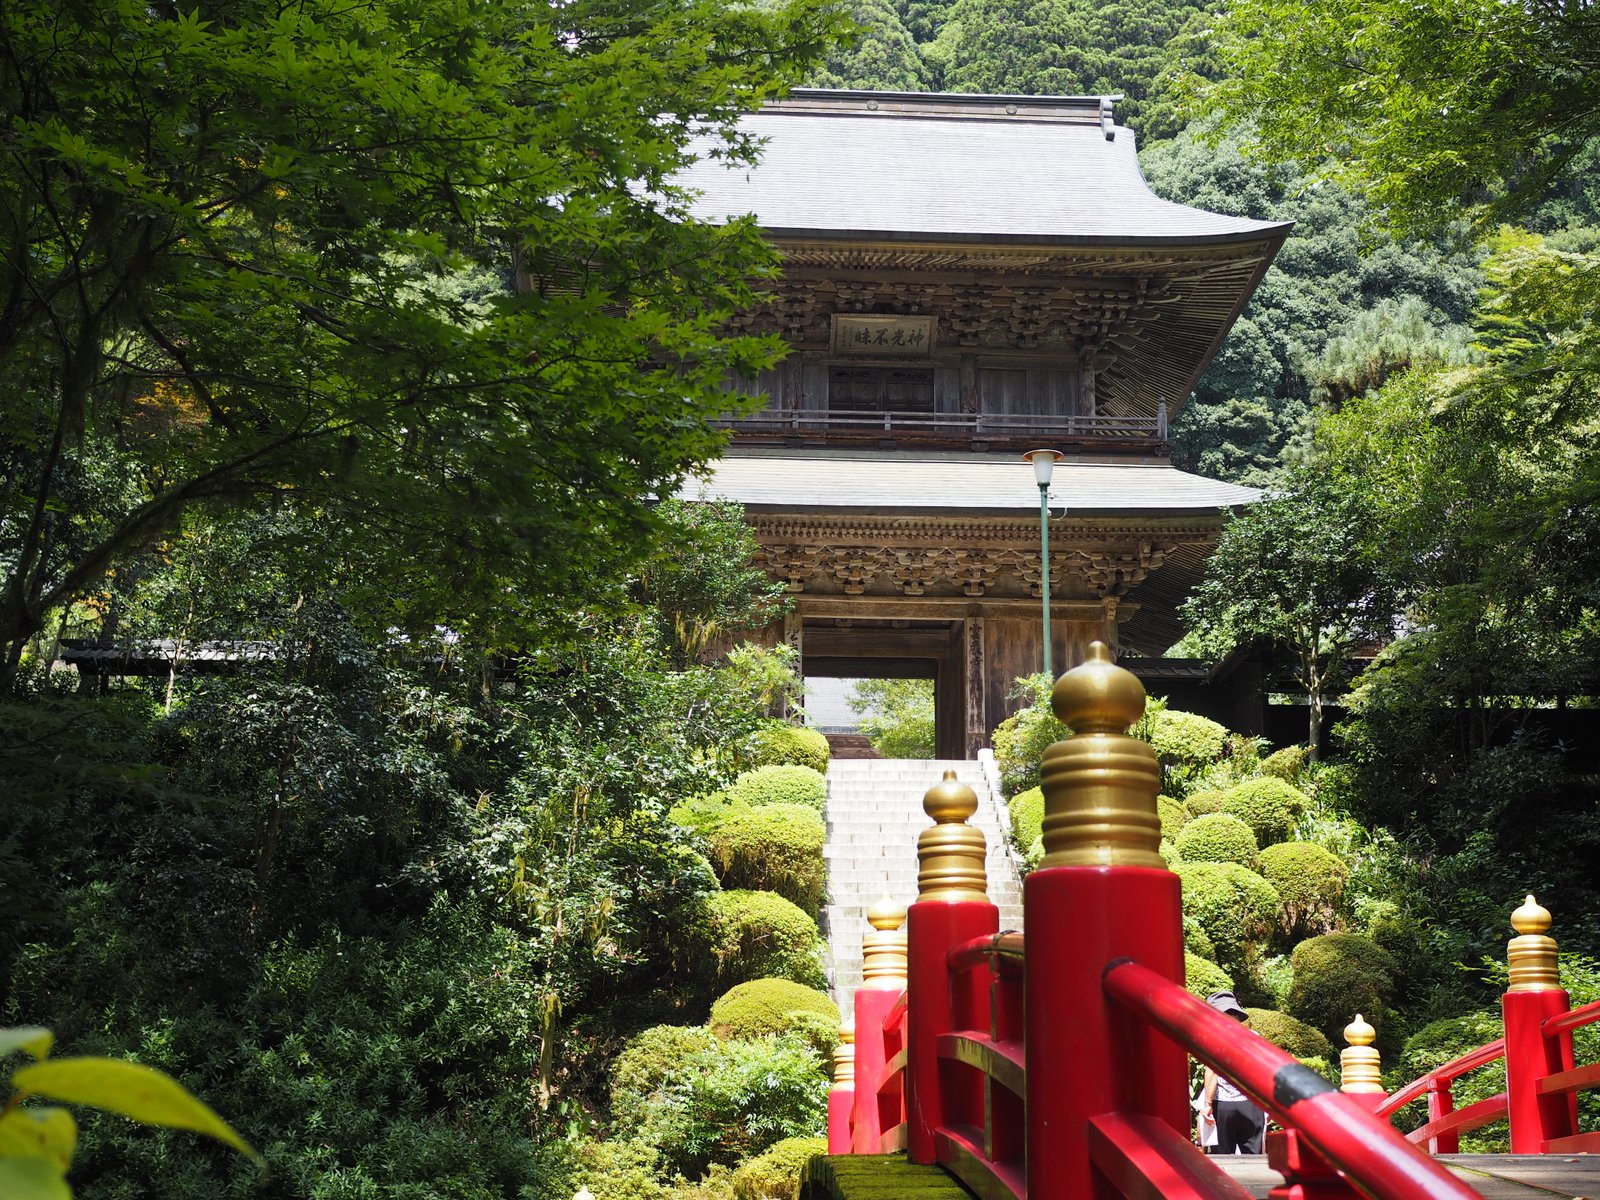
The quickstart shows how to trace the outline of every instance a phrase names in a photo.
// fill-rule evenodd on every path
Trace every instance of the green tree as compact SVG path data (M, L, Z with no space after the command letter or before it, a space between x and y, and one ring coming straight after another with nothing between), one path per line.
M1315 756L1321 743L1324 705L1345 683L1353 650L1388 640L1399 608L1396 587L1376 536L1377 518L1364 494L1347 490L1316 465L1291 472L1283 484L1227 524L1201 584L1184 607L1187 621L1218 648L1262 642L1285 650L1309 702L1308 743Z
M935 701L933 681L914 679L867 679L856 681L847 700L852 711L860 717L859 728L871 741L875 749L887 758L933 758L935 751Z
M1578 164L1594 161L1589 144L1600 132L1600 19L1592 6L1564 4L1505 5L1489 0L1460 0L1424 5L1384 0L1329 6L1301 0L1243 0L1227 7L1214 31L1224 72L1199 92L1201 104L1256 122L1262 147L1271 155L1313 163L1369 192L1398 226L1433 229L1470 207L1487 223L1533 207L1553 182L1565 183Z
M930 74L916 41L904 25L895 7L887 0L854 0L853 15L857 31L828 56L823 66L806 79L807 86L906 91L926 91L930 85Z
M0 290L0 687L9 687L23 646L52 609L98 587L122 560L168 535L193 508L275 497L281 504L341 506L330 519L388 548L373 588L391 625L471 624L480 600L504 620L550 610L638 552L649 522L644 496L662 493L721 445L703 419L727 405L721 378L771 361L775 344L712 333L772 260L749 223L711 226L691 220L671 174L692 152L742 159L754 151L732 119L817 60L832 22L825 5L803 0L771 13L695 0L415 7L384 0L280 6L252 1L194 6L21 0L0 15L0 105L5 114L0 199L7 268Z

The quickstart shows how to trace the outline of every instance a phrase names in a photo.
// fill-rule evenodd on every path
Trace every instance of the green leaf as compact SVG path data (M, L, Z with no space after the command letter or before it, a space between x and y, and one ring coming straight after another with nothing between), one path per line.
M49 1029L33 1026L23 1026L0 1029L0 1058L17 1050L23 1050L42 1062L48 1054L53 1041L53 1034Z
M0 1158L43 1158L55 1163L64 1171L71 1163L77 1140L77 1125L71 1113L63 1108L16 1109L0 1117Z
M72 1200L72 1193L64 1178L64 1172L56 1168L47 1160L39 1158L0 1158L0 1195L9 1200Z
M212 1110L165 1073L143 1065L98 1057L77 1057L52 1060L17 1070L12 1079L17 1090L68 1103L88 1105L115 1112L146 1124L190 1130L211 1136L260 1161L260 1157L236 1132Z

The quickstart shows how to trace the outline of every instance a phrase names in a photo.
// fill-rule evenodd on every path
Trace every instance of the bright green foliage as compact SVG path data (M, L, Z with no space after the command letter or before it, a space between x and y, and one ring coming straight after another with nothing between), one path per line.
M1193 767L1207 766L1220 760L1227 750L1228 729L1218 723L1202 716L1177 710L1165 709L1154 716L1150 735L1151 746L1164 763Z
M649 1028L634 1037L612 1062L608 1074L612 1118L621 1131L635 1130L645 1125L654 1112L670 1101L670 1090L684 1064L720 1048L720 1041L707 1028L662 1025Z
M1030 871L1038 868L1044 856L1044 847L1042 836L1034 839L1028 846L1025 853L1025 866Z
M1188 991L1201 998L1220 990L1233 990L1234 984L1232 976L1220 966L1201 957L1192 951L1185 950L1185 986Z
M1037 786L1015 795L1007 804L1012 826L1013 838L1019 848L1026 849L1042 836L1042 821L1044 813L1044 800L1042 790Z
M827 830L816 810L804 805L774 804L736 811L712 832L708 840L712 861L725 888L776 892L810 913L817 909L824 889L825 869L822 852Z
M1350 873L1347 865L1323 847L1309 842L1286 842L1264 848L1259 855L1259 872L1278 889L1282 904L1281 931L1291 939L1330 932L1342 904Z
M1156 798L1162 838L1169 841L1175 840L1177 836L1189 819L1189 814L1180 802L1163 795Z
M1011 795L1038 785L1039 769L1044 752L1051 744L1070 736L1070 730L1056 719L1049 705L1051 681L1041 674L1018 680L1013 694L1029 697L1030 703L1000 723L993 733L992 740L1004 790Z
M1223 108L1256 123L1267 152L1284 159L1324 164L1326 172L1368 190L1398 226L1433 228L1471 207L1489 223L1531 208L1548 186L1584 169L1583 147L1600 133L1600 110L1593 101L1600 79L1600 33L1588 9L1509 5L1479 0L1420 6L1396 0L1366 0L1350 6L1311 6L1286 0L1245 0L1230 6L1217 24L1216 47L1223 69L1197 101L1208 109Z
M930 83L929 71L915 42L905 27L890 0L853 0L848 9L857 27L856 32L830 53L823 66L807 79L806 86L834 88L867 88L883 90L927 91Z
M1338 1058L1333 1046L1321 1032L1285 1013L1272 1010L1246 1007L1246 1011L1250 1018L1249 1029L1298 1059L1320 1059L1331 1062Z
M851 709L861 717L859 728L871 741L875 749L886 758L933 758L936 746L935 739L934 681L917 679L870 679L857 681L848 699Z
M54 1034L40 1027L0 1028L0 1060L20 1051L35 1060L12 1071L7 1103L0 1113L0 1189L9 1200L70 1200L72 1193L65 1179L77 1149L78 1127L69 1109L26 1103L38 1099L113 1112L144 1125L195 1131L216 1139L260 1162L260 1156L219 1116L169 1075L146 1065L103 1057L49 1058Z
M819 813L824 809L827 792L826 779L820 770L804 765L773 765L759 767L741 774L726 791L731 801L755 807L776 804L809 806Z
M662 527L652 555L640 565L636 585L637 597L646 604L659 640L672 666L680 670L704 658L710 646L762 628L783 611L784 586L751 564L759 548L741 505L725 500L688 502L669 498L655 508Z
M787 1138L820 1136L825 1130L828 1083L819 1053L803 1039L788 1035L720 1041L714 1048L690 1052L673 1065L667 1064L665 1079L638 1124L627 1128L627 1134L659 1155L658 1174L698 1178L712 1165L734 1166Z
M1302 745L1281 748L1261 760L1260 769L1263 775L1294 783L1304 771L1310 758L1309 747Z
M1257 943L1275 928L1280 902L1276 890L1263 878L1237 863L1182 862L1174 870L1181 880L1184 916L1193 917L1213 944L1221 961L1229 964L1244 961Z
M377 633L400 626L427 635L439 624L504 639L611 587L657 523L649 505L723 444L704 419L728 408L725 373L771 364L775 344L714 333L773 261L751 223L698 223L670 175L693 154L747 157L733 118L808 69L824 48L832 14L804 3L775 9L667 0L620 15L610 3L461 5L207 0L179 11L123 0L80 10L43 0L15 0L4 8L0 106L9 162L0 187L0 220L13 240L0 296L0 529L1 692L9 692L19 647L56 607L99 589L110 571L208 505L251 505L269 496L385 551L348 582Z
M787 1138L775 1144L763 1153L740 1166L733 1176L733 1200L770 1200L794 1195L798 1189L801 1170L810 1159L827 1153L827 1138Z
M1285 840L1290 834L1295 819L1307 809L1309 802L1305 794L1286 782L1269 775L1236 784L1226 792L1222 811L1237 817L1249 825L1254 832L1260 845L1266 846Z
M1198 817L1185 826L1174 844L1183 861L1190 863L1235 863L1253 870L1257 855L1256 839L1249 826L1237 818L1223 812Z
M1294 978L1287 1006L1290 1014L1318 1028L1329 1040L1339 1039L1344 1028L1359 1011L1381 1032L1388 1004L1393 995L1395 964L1390 955L1367 938L1357 934L1330 933L1300 942L1290 955Z
M1223 812L1226 801L1226 792L1221 789L1204 789L1191 793L1183 802L1184 810L1193 817Z
M837 1006L822 992L787 979L767 978L749 981L735 986L715 1001L711 1008L709 1027L721 1039L746 1039L770 1035L799 1032L829 1052L838 1039L840 1016Z
M747 804L733 801L726 792L721 791L699 796L680 802L669 809L668 816L672 822L707 837L734 813L749 808Z
M713 952L716 958L718 984L723 987L763 977L783 978L814 987L824 986L825 978L821 965L822 941L814 919L782 896L766 891L734 890L718 893L709 899Z
M1216 953L1214 945L1195 918L1186 914L1183 918L1183 932L1185 949L1203 959L1214 959ZM1164 852L1162 857L1167 858L1169 868L1174 867L1179 860L1175 853L1169 858ZM1165 848L1168 843L1161 843Z
M1206 578L1185 605L1186 619L1206 636L1228 645L1266 640L1289 654L1296 678L1308 699L1308 743L1314 756L1321 741L1323 706L1348 678L1348 660L1358 647L1387 641L1399 603L1393 558L1376 537L1379 511L1368 493L1347 486L1324 467L1302 467L1287 475L1281 487L1227 523L1216 551L1208 561Z
M820 773L825 773L831 758L831 751L825 735L814 729L782 723L774 723L760 728L752 735L747 753L750 768L759 768L771 766L792 765L807 767Z
M1498 1010L1486 1010L1432 1022L1409 1037L1394 1067L1397 1077L1408 1082L1470 1051L1504 1036L1503 1019ZM1451 1089L1457 1110L1505 1091L1506 1083L1504 1059L1497 1060L1460 1077ZM1462 1134L1461 1149L1468 1153L1506 1153L1509 1149L1508 1131L1503 1122ZM1420 1100L1395 1113L1395 1128L1415 1129L1427 1121L1426 1100Z

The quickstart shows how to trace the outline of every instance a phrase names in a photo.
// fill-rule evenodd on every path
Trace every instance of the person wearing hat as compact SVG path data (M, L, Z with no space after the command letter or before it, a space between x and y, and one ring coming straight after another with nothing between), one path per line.
M1215 1146L1206 1148L1208 1153L1219 1154L1247 1153L1258 1154L1262 1152L1267 1115L1250 1100L1230 1081L1219 1075L1208 1066L1204 1071L1201 1117L1215 1122L1217 1140ZM1223 990L1212 993L1205 999L1212 1007L1242 1023L1248 1023L1248 1015L1232 991Z

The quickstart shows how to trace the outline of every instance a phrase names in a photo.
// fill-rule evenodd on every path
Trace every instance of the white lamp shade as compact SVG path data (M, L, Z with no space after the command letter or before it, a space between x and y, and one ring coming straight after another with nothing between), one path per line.
M1022 457L1032 463L1038 484L1041 488L1047 487L1051 481L1054 464L1065 457L1062 452L1049 449L1038 449L1029 452Z

